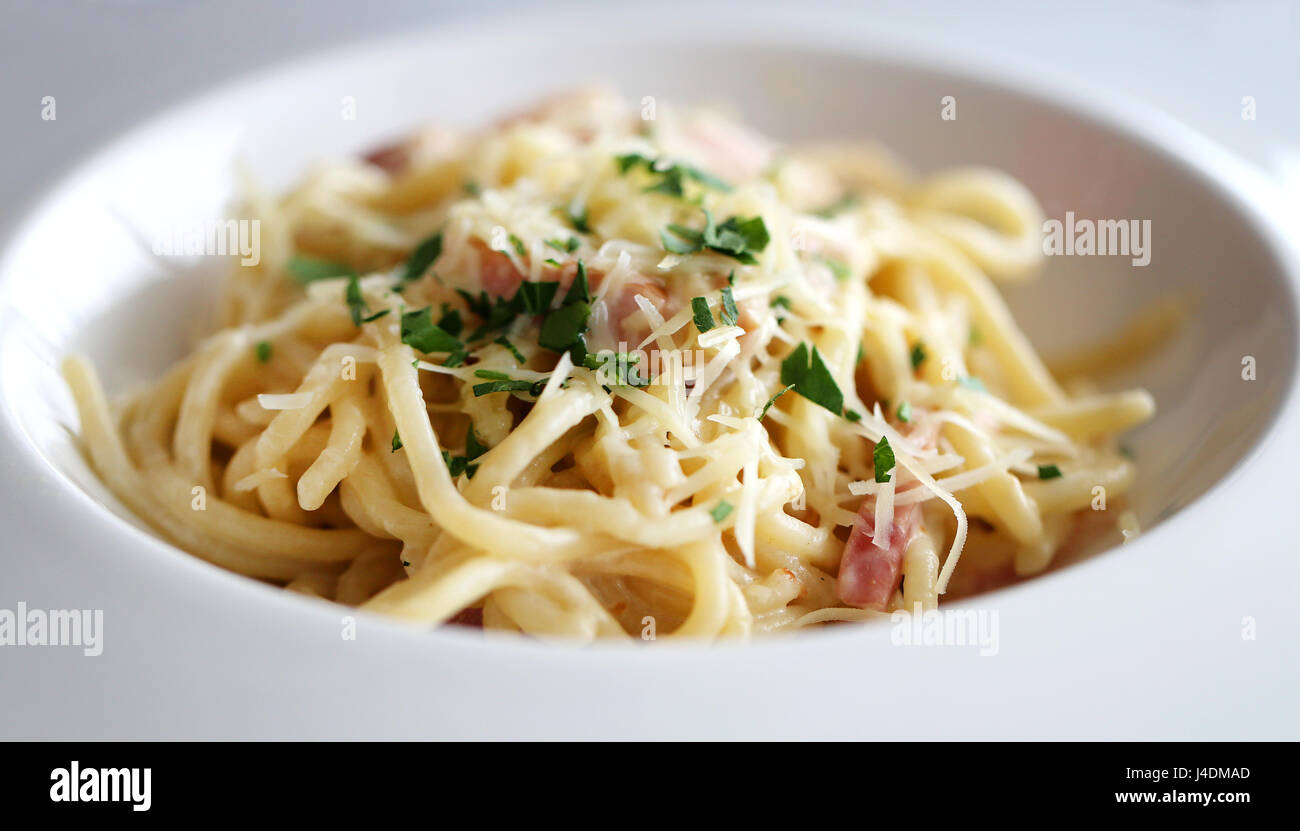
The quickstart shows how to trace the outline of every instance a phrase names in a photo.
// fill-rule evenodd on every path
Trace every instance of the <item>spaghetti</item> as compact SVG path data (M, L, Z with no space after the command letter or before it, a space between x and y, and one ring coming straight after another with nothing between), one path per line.
M1100 484L1114 500L1133 482L1134 465L1116 450L1115 436L1153 414L1145 391L1071 398L1055 382L1012 319L991 280L1021 279L1037 266L1042 218L1034 198L1014 180L993 171L965 168L913 182L879 152L858 147L781 148L710 110L664 110L646 122L607 92L569 95L470 136L431 130L365 158L320 169L284 198L250 197L262 225L262 262L236 268L225 298L223 326L151 387L111 409L88 362L71 356L63 368L79 410L88 458L115 495L180 547L217 565L288 588L428 626L452 621L546 637L745 636L935 604L944 592L994 575L1030 575L1048 567Z

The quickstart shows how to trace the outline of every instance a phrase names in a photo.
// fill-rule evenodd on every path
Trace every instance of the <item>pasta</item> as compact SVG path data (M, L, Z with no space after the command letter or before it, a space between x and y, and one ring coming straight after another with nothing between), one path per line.
M1142 390L1069 397L1013 321L993 281L1025 279L1039 265L1040 208L1021 184L996 171L963 168L915 181L877 152L850 146L780 147L714 111L663 108L648 121L607 91L566 95L472 135L431 129L364 158L323 167L279 200L252 191L248 206L260 218L262 261L237 267L228 284L220 328L155 384L111 408L89 363L73 355L64 363L89 461L116 496L178 546L215 564L298 592L372 610L424 627L452 622L545 638L743 637L935 606L944 592L1047 569L1101 486L1116 501L1136 474L1115 437L1153 415L1152 398Z

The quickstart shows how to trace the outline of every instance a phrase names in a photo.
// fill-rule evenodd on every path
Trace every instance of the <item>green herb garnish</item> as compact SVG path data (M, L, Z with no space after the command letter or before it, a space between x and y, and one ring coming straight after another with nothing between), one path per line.
M709 512L715 523L720 523L733 512L733 505L727 501L722 500Z
M692 298L691 302L693 313L693 319L696 326L701 334L715 328L716 324L709 307L707 299L701 296Z
M440 231L423 240L416 248L408 260L400 282L405 283L420 279L441 254L443 245L443 237Z
M518 311L531 315L537 315L544 314L549 309L560 284L556 281L522 281L519 286L514 299L518 306Z
M1050 464L1046 465L1037 465L1038 478L1041 480L1047 480L1061 477L1062 473L1056 464Z
M583 260L579 259L577 263L577 270L576 275L563 300L563 304L567 305L578 302L589 303L593 300L589 284L587 269Z
M885 483L889 481L893 469L896 463L894 452L888 441L887 437L883 436L877 443L873 452L874 472L874 478L877 483Z
M843 411L843 395L824 362L816 346L812 347L811 356L806 344L801 342L797 348L782 362L780 378L782 384L793 385L796 393L838 415Z
M504 336L498 337L494 342L506 348L515 358L521 364L526 363L526 358L512 342Z
M829 258L823 258L823 262L828 268L836 279L841 281L846 280L851 276L850 268L841 261Z
M584 206L581 214L575 214L570 207L563 210L566 217L577 231L581 233L590 233L591 229L589 223L589 209Z
M545 348L560 352L567 351L579 342L591 312L591 307L587 302L578 301L564 306L548 314L542 325L538 339L539 344ZM581 362L581 356L574 361ZM585 343L582 352L585 354Z
M664 249L677 254L691 254L705 249L731 257L745 264L757 264L755 255L762 252L771 240L761 215L747 219L737 216L731 217L719 225L715 225L711 214L706 208L704 212L706 219L705 228L701 231L675 224L669 224L660 236Z
M434 323L431 316L431 306L416 311L404 313L401 318L401 341L419 351L426 354L443 352L454 353L462 347L461 341Z
M897 411L897 417L899 421L906 423L911 421L912 410L909 401L904 401L899 404Z
M362 294L359 282L359 278L355 273L349 276L345 292L345 299L354 325L360 326L365 315L369 310L368 304Z
M305 285L320 280L351 276L357 274L355 270L348 265L302 255L294 255L287 264L287 269L293 280L301 285Z
M757 416L757 420L761 421L776 401L779 398L787 392L795 388L795 384L791 383L773 395L761 409Z
M459 337L463 329L463 322L461 318L459 310L451 307L446 303L442 303L442 315L436 324L449 334L455 337Z
M691 166L661 158L650 158L638 153L630 153L614 157L620 173L625 174L635 168L640 167L657 180L642 190L648 193L660 193L679 198L684 196L684 182L689 179L707 187L727 193L732 189L729 184L711 175Z
M471 463L491 449L477 440L472 423L467 428L465 455L452 455L449 451L443 450L441 454L451 476L455 477L463 473L472 479L479 466Z
M558 251L566 253L571 253L576 250L580 245L580 240L576 237L569 237L566 241L562 241L555 239L546 240L544 244Z
M738 310L733 295L731 286L730 285L722 289L722 310L720 317L723 324L729 326L735 326L738 320Z
M923 343L919 342L913 346L910 354L911 364L914 370L920 366L925 360L927 356L927 352Z
M523 380L497 380L486 383L473 385L472 391L476 397L498 392L528 392L535 397L541 394L547 381L543 379L535 382Z
M812 211L813 214L824 219L829 219L853 207L857 204L858 200L857 196L851 193L847 193L835 201L820 209Z

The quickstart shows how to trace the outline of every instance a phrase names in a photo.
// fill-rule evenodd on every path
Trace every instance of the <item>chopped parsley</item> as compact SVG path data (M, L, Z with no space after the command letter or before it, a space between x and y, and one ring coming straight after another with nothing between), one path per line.
M490 448L479 442L471 424L467 430L466 449L467 457L471 460L477 459L489 450Z
M844 418L853 423L861 422L862 417L861 413L851 409L845 409L843 413Z
M504 335L498 338L493 342L506 348L521 365L526 362L526 358L514 344L507 338Z
M391 443L391 452L394 453L403 447L402 441L398 432L395 429Z
M791 383L773 395L760 410L757 416L757 420L761 421L765 416L776 400L786 393L795 388L795 384Z
M656 180L642 190L647 193L660 193L679 198L685 196L684 183L688 179L710 188L724 192L730 192L731 186L720 179L691 166L661 158L651 158L638 153L631 153L614 157L621 174L627 174L631 169L642 168Z
M1051 464L1047 465L1037 465L1038 479L1043 480L1054 479L1062 476L1062 473L1056 464Z
M349 278L345 291L345 300L348 306L351 318L356 326L382 318L389 313L388 308L367 316L369 306L361 291L359 277L353 273Z
M349 277L345 292L345 299L354 325L360 326L365 315L370 310L360 288L359 279L355 273Z
M477 197L481 195L481 188L474 180L466 180L463 184L463 191L470 196Z
M847 280L851 275L849 267L841 261L829 258L823 258L822 261L832 273L835 278L841 281Z
M419 310L402 314L400 329L402 342L422 353L437 353L441 352L454 353L461 349L462 345L460 340L433 322L431 315L431 306Z
M485 383L474 385L472 389L475 396L477 397L498 392L527 392L535 397L540 395L546 384L545 378L535 382L524 380L495 380Z
M796 393L840 416L843 408L843 395L824 362L816 346L809 352L807 344L801 342L797 348L782 362L780 378L782 384L792 385Z
M559 308L551 309L560 285L559 281L522 281L512 299L492 298L483 290L477 297L462 289L457 290L471 312L483 319L483 324L466 338L470 342L476 341L493 331L503 329L522 313L532 316L545 315L539 337L539 345L557 352L572 351L575 364L580 364L586 353L584 333L591 311L590 304L592 297L585 264L579 259L575 278L567 291Z
M258 342L255 346L255 353L257 361L263 364L268 363L272 355L272 344L268 341L264 340Z
M692 254L706 249L713 252L729 256L744 264L757 264L755 255L762 252L770 241L770 236L761 215L746 219L735 215L716 226L711 213L705 208L706 225L702 231L675 224L669 224L659 236L666 251L677 254Z
M544 242L547 246L564 253L571 253L577 250L580 245L579 239L574 236L565 241L554 239L549 239Z
M912 411L910 403L908 401L904 401L899 404L897 411L897 417L899 421L906 423L911 422Z
M707 299L701 296L693 297L691 303L694 323L701 334L715 328L716 324L709 307Z
M924 344L919 342L913 346L910 354L911 364L914 370L917 368L926 360L927 354Z
M571 206L563 209L565 216L579 233L590 233L591 229L589 223L589 211L585 206L580 214L574 212Z
M731 286L723 288L721 293L722 299L722 310L720 317L723 324L729 326L735 326L738 320L738 313Z
M650 379L642 374L636 365L641 357L624 353L616 353L610 350L605 350L595 355L587 354L581 364L589 369L600 372L614 383L623 386L642 387L649 384Z
M591 303L593 297L591 293L585 264L580 258L577 263L577 270L576 275L563 300L565 305L577 302Z
M438 326L454 337L459 337L463 329L463 324L459 310L449 306L449 304L442 303L442 315L437 323Z
M461 289L456 289L457 293L465 300L471 312L483 319L483 323L465 339L470 342L478 340L491 331L503 328L513 321L521 309L523 297L518 293L509 301L499 298L491 298L484 290L476 297Z
M543 322L538 339L539 345L557 352L567 351L579 344L591 312L591 306L586 301L575 301L549 313ZM584 342L580 357L585 356L585 344Z
M877 483L885 483L890 480L892 471L896 463L894 452L888 441L887 437L883 436L877 443L873 452L874 478Z
M709 512L715 523L720 523L733 512L733 505L727 501L722 500Z
M508 238L514 249L517 254L522 257L527 255L527 247L519 237L512 233L511 233Z
M305 285L319 280L356 275L356 271L348 265L302 255L294 255L287 264L287 269L293 280L301 285Z
M829 219L853 207L857 204L858 200L857 196L851 193L846 193L834 202L819 209L812 211L813 214L824 219Z
M400 282L404 284L421 278L442 253L443 239L441 230L422 241L416 248L408 260Z
M525 280L521 282L514 299L519 305L519 311L531 315L537 315L544 314L550 307L560 283L553 281L542 281L534 282Z
M451 476L455 477L463 473L472 479L479 466L471 463L487 452L490 448L480 443L476 437L472 423L467 430L465 455L452 455L447 449L440 452Z

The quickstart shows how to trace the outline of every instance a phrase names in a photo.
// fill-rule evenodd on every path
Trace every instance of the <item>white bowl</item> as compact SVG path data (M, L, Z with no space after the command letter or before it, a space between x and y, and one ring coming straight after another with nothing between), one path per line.
M66 177L15 231L0 264L0 445L5 461L1 515L7 528L5 603L105 609L105 652L98 659L53 649L8 650L5 699L19 735L123 736L733 735L907 737L924 736L1297 735L1295 661L1283 658L1298 632L1287 591L1300 575L1287 525L1291 466L1300 445L1296 424L1297 264L1273 218L1275 193L1235 159L1156 113L902 44L869 42L822 27L751 23L718 39L713 27L589 17L481 22L354 47L227 84L132 131ZM361 613L355 642L339 636L348 610L278 591L207 565L160 540L112 499L75 450L75 413L55 369L69 349L89 353L113 390L157 375L199 335L222 263L174 275L148 251L151 230L221 215L233 192L236 157L273 188L286 187L315 162L360 151L424 122L477 125L546 93L604 78L635 98L732 101L749 122L782 139L857 137L881 141L922 172L970 162L1002 168L1028 184L1052 216L1152 220L1152 260L1144 269L1116 257L1054 257L1040 282L1008 293L1018 319L1045 354L1101 340L1145 302L1177 290L1194 293L1198 305L1178 340L1116 383L1147 386L1158 398L1158 418L1132 437L1142 471L1133 503L1146 532L1134 541L1028 583L962 601L962 607L998 612L998 656L958 648L892 647L889 625L847 627L750 645L573 648L494 639L455 631L413 632ZM113 714L73 707L86 684L104 691ZM957 100L957 120L939 117L945 95ZM1257 379L1242 379L1244 357L1256 359ZM345 96L355 99L356 121L342 118Z

